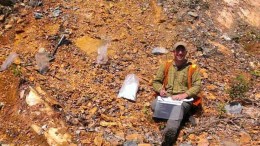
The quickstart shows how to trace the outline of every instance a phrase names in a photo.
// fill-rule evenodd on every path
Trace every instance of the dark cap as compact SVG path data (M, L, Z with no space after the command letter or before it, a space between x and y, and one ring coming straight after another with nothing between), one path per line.
M186 43L181 41L182 42L178 42L174 44L173 48L170 49L170 51L172 51L176 50L177 47L182 46L186 49L184 50L187 50L187 44Z

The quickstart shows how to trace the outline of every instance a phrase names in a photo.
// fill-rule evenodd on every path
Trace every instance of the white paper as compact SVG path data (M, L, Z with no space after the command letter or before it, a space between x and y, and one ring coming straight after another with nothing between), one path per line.
M157 98L160 103L172 104L176 105L180 105L184 102L182 101L189 102L190 102L194 100L193 98L180 100L174 100L170 97L164 97L158 96Z
M162 119L169 119L169 118L174 107L175 106L180 106L185 100L185 102L189 102L193 101L193 98L181 100L174 100L170 97L164 97L158 96L157 98L157 102L155 108L155 110L153 116L154 117Z

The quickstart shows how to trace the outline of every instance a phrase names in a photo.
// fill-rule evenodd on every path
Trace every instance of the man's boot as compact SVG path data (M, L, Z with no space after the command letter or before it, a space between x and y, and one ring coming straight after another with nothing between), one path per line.
M163 146L172 146L176 140L177 138L177 131L172 129L170 129L166 131L164 135L164 139L162 145Z

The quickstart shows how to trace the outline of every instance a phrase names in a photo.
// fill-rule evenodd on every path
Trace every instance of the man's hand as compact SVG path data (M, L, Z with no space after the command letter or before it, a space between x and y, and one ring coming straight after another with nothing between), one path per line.
M167 94L166 90L162 89L161 88L160 95L161 97L165 97Z
M188 94L184 93L181 94L173 95L170 97L174 100L182 100L188 97Z

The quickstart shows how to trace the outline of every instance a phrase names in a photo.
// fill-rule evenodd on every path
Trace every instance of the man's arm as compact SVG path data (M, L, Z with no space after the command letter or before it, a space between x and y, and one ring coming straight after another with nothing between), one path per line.
M188 97L193 97L199 93L201 86L201 79L199 71L199 69L195 69L197 70L193 73L192 78L192 87L185 92L185 93L174 95L172 97L173 100L182 100Z
M189 96L187 97L192 97L196 96L199 92L201 87L201 78L198 67L193 74L192 77L192 85L190 89L188 89L185 93Z
M154 80L153 81L153 87L155 92L160 93L163 86L164 72L165 67L162 63L162 66L161 64L156 74L156 76Z

